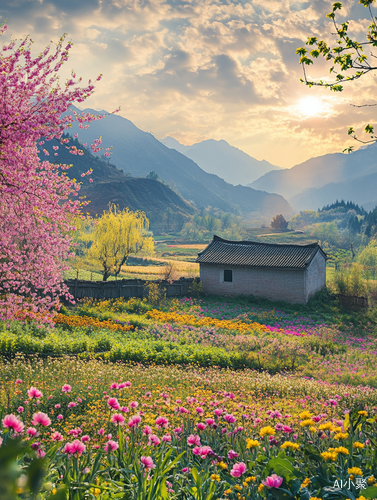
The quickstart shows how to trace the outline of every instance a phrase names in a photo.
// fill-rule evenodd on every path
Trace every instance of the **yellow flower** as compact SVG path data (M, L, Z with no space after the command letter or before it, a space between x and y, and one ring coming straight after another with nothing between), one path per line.
M362 410L363 411L359 411L358 414L363 416L367 416L368 415L366 411Z
M236 485L233 487L239 491L243 490L242 489L239 485Z
M363 496L362 495L355 500L368 500Z
M363 449L365 446L365 444L358 442L354 442L353 444L353 448L356 449Z
M211 476L211 480L214 481L219 482L220 480L220 476L216 474L212 474Z
M301 427L306 427L313 426L314 424L314 422L310 419L306 420L300 422Z
M305 478L302 484L301 483L301 488L304 488L308 486L311 482L312 481L308 478Z
M281 446L281 449L284 449L288 448L294 450L300 449L299 448L300 445L298 443L294 443L289 441L285 441Z
M255 482L256 481L256 477L254 476L250 476L246 478L245 481L247 483L251 482Z
M232 488L228 489L224 491L224 495L227 496L232 493L232 489L230 489Z
M317 428L313 426L311 426L310 428L309 426L309 431L314 433L317 432Z
M347 439L349 435L347 432L338 432L338 434L335 434L334 439Z
M222 461L223 462L220 462L217 464L219 468L220 467L222 469L227 469L227 467L228 467L226 463Z
M310 497L310 500L323 500L321 498L315 497Z
M299 414L301 420L310 419L311 419L312 415L310 412L305 410L304 412L303 410L303 412Z
M248 439L246 440L247 444L247 448L249 449L250 448L254 448L260 446L260 443L256 440Z
M353 467L348 469L348 474L352 474L362 476L363 474L362 470L360 468L356 467Z
M275 435L275 429L270 426L266 426L266 427L261 428L260 432L260 436L263 437L267 435Z
M325 460L331 460L335 461L337 458L338 454L335 452L322 452L321 455Z
M258 487L258 492L261 493L262 493L264 489L264 485L261 483Z
M345 455L349 455L349 452L347 448L343 447L338 447L336 448L329 448L329 451L334 451L332 452L340 453Z
M370 476L372 477L369 477L367 481L368 485L370 485L374 483L375 481L375 480L374 476Z
M327 422L325 423L320 425L319 428L321 430L330 430L334 427L333 426L331 422Z

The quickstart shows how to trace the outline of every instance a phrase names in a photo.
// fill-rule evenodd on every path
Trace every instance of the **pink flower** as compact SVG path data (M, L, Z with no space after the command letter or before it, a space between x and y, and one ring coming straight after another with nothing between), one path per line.
M134 409L138 407L138 403L135 401L134 401L130 403L130 407Z
M26 432L29 435L27 436L34 437L37 433L37 429L36 429L33 427L29 427Z
M113 414L111 418L111 422L116 425L124 425L125 419L122 414Z
M34 387L31 387L27 392L28 396L30 399L37 398L37 399L43 397L43 395L41 391Z
M24 412L24 409L21 405L17 410L18 413L20 413Z
M185 409L187 408L181 407L180 407L178 411L180 412L178 413L185 414L189 413L189 410Z
M60 404L56 404L55 407L56 409L60 409L61 407L61 405Z
M149 470L156 467L156 466L153 461L151 457L149 456L146 457L144 456L141 457L141 462L145 469L146 470L148 471Z
M98 434L100 435L104 435L104 429L100 428L102 429L98 430Z
M200 430L205 430L207 426L205 425L207 424L202 423L198 423L197 425L197 429Z
M205 412L204 411L201 407L197 407L196 410L196 414L197 412L200 416L201 415Z
M208 457L206 456L212 456L214 453L210 446L204 446L200 448L199 454L203 460L204 459Z
M156 424L158 429L165 428L167 428L169 422L167 418L163 417L158 417L155 421Z
M228 458L231 460L237 458L238 458L239 454L234 451L235 450L230 450L228 453Z
M81 440L83 443L88 442L90 441L90 437L87 435L83 435L85 436L82 436Z
M72 455L76 453L77 453L79 457L86 449L85 445L79 440L77 439L70 443L66 443L66 444L63 450L63 453L66 453Z
M62 391L63 393L67 393L71 392L72 389L70 385L69 384L65 384L64 386L63 384Z
M141 421L141 417L138 415L136 415L130 419L128 423L128 426L131 428L135 427L136 428Z
M39 450L38 448L37 453L38 458L44 458L44 457L46 454L46 452L40 449Z
M38 412L33 415L32 422L33 425L37 425L39 424L46 427L47 426L51 425L51 421L49 417L44 413L42 412Z
M145 427L144 425L143 434L146 435L152 435L153 433L153 431L151 427L147 425Z
M218 417L222 415L223 411L220 409L215 409L214 412L214 414Z
M187 439L187 442L189 446L194 446L192 445L200 446L200 439L199 435L195 435L191 434Z
M237 420L236 419L232 414L227 414L224 416L224 420L229 423L233 423Z
M162 441L165 442L170 442L171 440L171 436L170 434L166 434L162 437Z
M14 432L18 434L22 433L24 429L24 423L20 420L15 416L15 415L11 414L6 416L5 417L2 422L3 423L3 427L11 429L13 429Z
M150 442L151 443L156 446L160 444L160 438L159 440L158 436L152 434L149 438Z
M241 462L235 464L230 472L231 476L239 478L237 477L239 477L246 472L247 468L245 463Z
M56 418L59 420L62 420L63 419L63 415L59 414Z
M118 400L115 398L109 398L107 402L108 406L113 409L116 410L120 408L120 406Z
M23 381L21 379L17 379L15 383L17 384L21 384Z
M214 419L210 418L208 418L204 421L208 424L206 425L210 425L210 426L214 424L215 423Z
M106 452L110 452L115 451L119 448L119 444L116 442L112 440L109 440L106 444L104 449L105 449Z
M273 475L269 476L263 481L262 482L266 487L271 488L279 488L283 481L283 478L275 474L271 474Z
M69 409L77 406L78 405L74 402L70 402L68 405L68 407Z
M122 413L125 413L129 412L129 408L127 407L121 407L120 410Z
M58 432L57 431L55 432L51 435L51 439L54 441L61 441L63 440L63 436Z
M119 387L117 383L115 383L115 382L111 384L110 389L117 389Z

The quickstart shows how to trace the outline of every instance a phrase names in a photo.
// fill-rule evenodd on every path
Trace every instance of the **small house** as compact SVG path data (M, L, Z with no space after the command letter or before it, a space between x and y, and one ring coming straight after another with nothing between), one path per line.
M205 249L199 253L196 261L200 266L200 278L205 293L225 296L252 295L273 300L281 300L291 303L306 303L308 298L326 286L326 255L317 243L307 245L275 244L247 241L229 241L214 235L213 239Z

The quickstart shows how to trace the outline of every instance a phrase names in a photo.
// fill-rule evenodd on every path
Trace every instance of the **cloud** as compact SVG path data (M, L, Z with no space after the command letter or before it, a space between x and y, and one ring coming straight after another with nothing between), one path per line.
M294 50L304 44L308 36L312 35L329 39L333 30L331 23L325 16L331 9L333 2L322 0L189 0L8 0L1 0L0 19L8 18L11 33L18 38L29 33L35 41L36 52L66 31L74 43L69 63L63 71L65 77L73 67L85 80L103 73L105 77L85 106L111 110L121 106L123 115L145 130L152 131L160 138L170 135L187 144L210 138L224 139L259 159L265 158L273 163L288 167L315 155L344 149L350 141L346 133L347 125L363 126L374 118L374 108L352 108L351 102L362 103L374 101L375 77L369 76L348 86L342 94L333 94L328 90L316 88L309 89L298 82L303 73ZM368 11L353 0L343 0L340 22L351 17L350 32L363 41L368 22ZM316 117L303 117L297 111L299 101L310 94L321 100L327 112ZM328 78L328 64L322 57L307 71L312 78Z

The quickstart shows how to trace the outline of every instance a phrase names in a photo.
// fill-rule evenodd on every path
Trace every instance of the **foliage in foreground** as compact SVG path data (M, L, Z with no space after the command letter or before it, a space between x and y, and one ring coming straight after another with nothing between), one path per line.
M103 499L117 498L138 499L166 498L211 500L220 498L239 499L311 498L336 499L376 498L377 469L376 444L376 390L325 385L292 377L270 376L253 372L224 372L212 369L183 371L175 368L109 365L95 361L87 363L66 359L32 362L20 358L0 366L6 394L2 393L2 444L0 448L0 461L10 460L17 454L18 467L10 466L2 487L15 492L13 498L31 498L30 490L34 488L34 499L61 498L73 500L94 498Z

